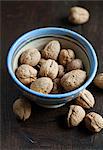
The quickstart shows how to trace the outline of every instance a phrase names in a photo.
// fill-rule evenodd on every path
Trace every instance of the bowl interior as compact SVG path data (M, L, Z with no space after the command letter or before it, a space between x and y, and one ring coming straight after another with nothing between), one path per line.
M82 45L76 40L70 37L68 37L57 35L53 36L55 35L51 36L52 35L48 36L50 35L42 37L37 38L33 37L32 39L28 39L28 40L24 42L19 46L18 47L15 51L12 59L12 68L14 73L17 68L19 63L19 58L23 51L24 51L30 48L37 48L40 52L48 42L52 40L58 40L60 42L61 46L61 48L69 49L69 48L73 50L74 50L75 54L76 54L76 58L80 58L83 61L84 67L87 73L88 78L90 74L90 65L89 56L88 52L84 46Z

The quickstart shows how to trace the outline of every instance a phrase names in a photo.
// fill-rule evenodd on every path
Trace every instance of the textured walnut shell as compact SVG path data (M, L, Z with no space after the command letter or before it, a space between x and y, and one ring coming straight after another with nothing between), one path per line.
M83 69L83 64L81 60L79 59L75 59L73 60L69 63L68 63L66 67L67 67L67 71L69 71L79 69Z
M65 74L61 79L61 84L64 88L66 91L74 90L75 89L81 86L84 82L86 78L86 72L82 70L76 69L78 70L73 70Z
M51 92L52 94L61 93L62 91L61 85L60 82L60 78L55 78L53 81L53 88Z
M98 88L103 89L103 73L99 73L96 77L95 76L94 83Z
M86 127L91 131L94 132L99 132L102 128L103 130L103 117L100 115L94 112L91 112L87 114L84 120L85 122Z
M57 60L58 55L60 51L60 45L59 41L55 40L53 40L49 42L41 52L42 53L42 57L46 59L50 59Z
M85 23L89 20L89 16L90 16L88 11L85 9L84 8L75 6L75 7L70 8L69 13L69 21L74 24L81 24Z
M31 89L38 92L46 94L50 93L53 87L53 83L51 79L47 77L42 77L37 79L33 82L32 83L30 86L30 90Z
M39 62L40 67L44 62L45 64L46 60L43 58L41 58Z
M56 77L60 78L65 74L64 70L64 66L62 65L58 65L58 76Z
M58 65L56 61L55 60L47 59L49 60L45 60L47 61L41 65L39 75L43 77L44 76L52 78L50 79L55 79L57 77L58 71Z
M22 64L24 65L19 66L16 71L16 75L19 80L24 84L27 85L36 80L37 72L38 71L31 66L26 64Z
M60 64L65 66L67 64L72 61L75 57L74 51L70 49L65 50L67 49L63 49L60 51L59 58L59 62Z
M69 110L67 119L68 127L71 127L79 125L80 122L84 119L85 115L85 111L81 106L75 105L71 105Z
M88 108L86 109L92 108L93 108L93 107L95 103L94 97L93 96L89 91L85 89L85 90L82 91L76 99L76 104L82 106L84 108Z
M40 60L41 56L40 52L35 48L33 49L29 49L25 51L21 54L20 61L21 64L27 64L32 66L36 66Z
M13 104L13 111L17 117L18 118L21 120L25 120L24 121L30 117L31 113L31 104L25 99L20 98L16 100Z
M38 71L40 71L40 68L42 64L46 62L46 59L42 58L41 58L38 64L35 68L37 68Z

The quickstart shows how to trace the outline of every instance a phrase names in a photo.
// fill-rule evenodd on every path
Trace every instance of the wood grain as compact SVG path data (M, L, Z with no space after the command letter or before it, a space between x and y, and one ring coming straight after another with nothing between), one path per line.
M21 95L21 94L14 85L12 81L7 72L6 61L7 54L11 45L18 37L24 33L37 28L49 26L62 27L76 31L84 36L91 42L95 49L98 57L99 64L98 68L98 72L103 71L103 1L81 1L83 2L77 1L24 1L26 2L20 1L15 2L11 1L2 1L1 4L1 37L2 45L1 54L2 58L1 63L2 61L1 70L1 86L2 84L1 93L1 150L40 150L38 149L44 150L48 149L49 150L84 150L82 149L89 150L103 150L103 131L97 134L92 134L84 128L84 124L80 124L79 126L72 129L67 129L64 123L64 118L68 111L69 104L63 107L56 109L45 109L40 107L33 103L32 104L32 115L29 120L24 123L16 120L14 115L12 112L12 104L15 99ZM67 17L69 8L74 5L85 6L90 12L91 16L89 22L83 25L76 26L72 26L68 21ZM103 115L103 91L98 89L92 85L88 87L91 90L95 97L96 101L95 107L87 112L93 111L93 110Z

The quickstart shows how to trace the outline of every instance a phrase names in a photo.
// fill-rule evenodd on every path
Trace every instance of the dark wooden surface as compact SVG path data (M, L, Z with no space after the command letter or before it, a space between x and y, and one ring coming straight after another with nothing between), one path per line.
M68 106L69 104L63 107L56 109L45 109L38 106L34 103L32 103L32 114L29 120L24 123L17 121L12 111L12 104L15 99L21 95L18 89L14 86L13 82L9 76L7 72L6 63L6 59L9 48L14 41L21 35L26 32L37 28L49 26L63 27L69 29L76 31L84 36L91 42L95 49L97 54L99 63L98 72L103 71L103 2L93 1L94 2L87 1L83 2L77 1L70 2L72 1L35 1L25 2L21 1L15 2L10 2L2 1L1 14L1 34L2 40L1 38L2 45L1 54L2 58L1 63L2 61L1 70L2 74L1 81L2 88L1 89L1 150L40 150L38 149L45 150L47 149L52 150L84 150L82 149L89 150L103 150L103 131L97 134L92 134L85 129L84 124L79 125L79 126L72 129L67 129L64 124L65 115L68 111ZM68 14L68 9L73 5L85 6L89 11L91 16L89 22L83 25L77 26L71 26L68 22L67 18ZM95 96L96 102L94 108L86 112L94 111L93 110L103 115L103 91L98 89L91 85L89 88Z

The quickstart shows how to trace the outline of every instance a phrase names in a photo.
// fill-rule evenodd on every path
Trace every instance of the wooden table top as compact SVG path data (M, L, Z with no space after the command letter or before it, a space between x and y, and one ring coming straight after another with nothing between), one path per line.
M77 127L71 129L67 129L64 124L64 117L66 113L67 115L68 109L68 103L67 105L57 109L45 109L38 106L34 103L32 103L32 114L29 120L25 122L21 122L16 119L12 111L12 107L13 101L21 95L22 95L20 91L16 88L13 82L7 72L6 61L7 54L11 45L18 37L24 33L37 28L50 26L57 27L62 27L76 31L85 37L91 42L94 47L98 57L99 66L98 67L98 72L103 72L103 1L87 1L82 2L78 1L18 1L14 1L8 2L3 0L1 3L1 38L2 43L1 56L1 63L2 61L1 70L1 86L2 84L1 93L1 150L30 150L62 150L60 149L67 150L103 150L103 130L99 133L95 134L91 134L84 126L85 125L81 124ZM70 25L67 18L68 14L68 9L72 6L76 6L74 5L82 6L88 9L91 16L89 22L83 25L74 26ZM92 83L88 88L93 94L95 97L96 103L93 109L87 111L87 112L94 111L99 112L103 117L103 91L95 87Z

